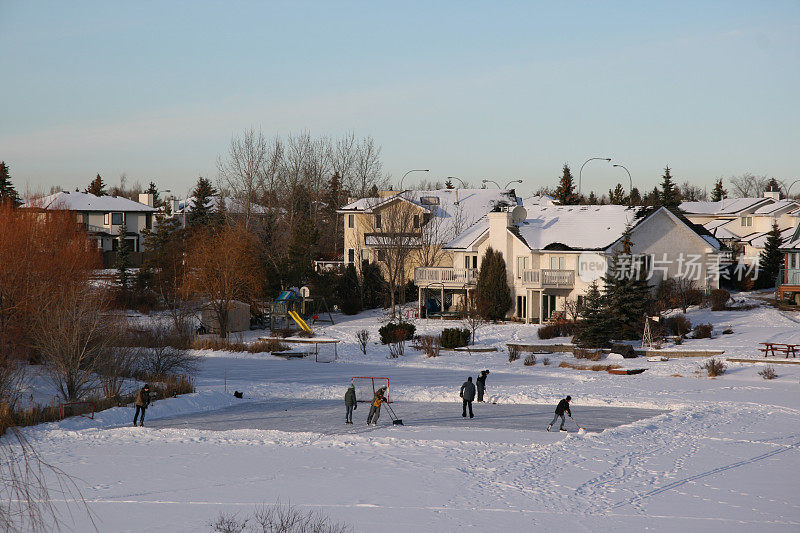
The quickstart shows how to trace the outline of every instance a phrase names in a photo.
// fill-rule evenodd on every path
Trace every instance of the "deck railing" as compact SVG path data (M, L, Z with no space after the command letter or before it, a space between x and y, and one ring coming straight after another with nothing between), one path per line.
M781 269L779 273L778 280L778 285L800 285L800 269Z
M436 267L417 267L415 270L415 284L429 285L435 283L440 283L444 285L475 285L477 278L478 269Z
M546 269L522 270L522 278L523 284L540 288L570 288L574 286L575 280L575 270Z

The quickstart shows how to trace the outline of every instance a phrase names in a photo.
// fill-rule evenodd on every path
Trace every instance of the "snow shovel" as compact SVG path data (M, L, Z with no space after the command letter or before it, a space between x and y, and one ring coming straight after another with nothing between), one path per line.
M584 433L586 431L584 427L579 426L572 416L569 417L573 420L573 421L578 429L579 434L580 433Z
M404 425L402 419L398 418L388 402L386 404L390 414L390 417L392 420L393 425Z

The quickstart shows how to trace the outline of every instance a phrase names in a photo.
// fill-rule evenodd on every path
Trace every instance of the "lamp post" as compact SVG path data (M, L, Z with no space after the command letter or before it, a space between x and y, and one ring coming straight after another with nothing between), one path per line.
M481 180L484 184L488 182L494 183L500 190L500 186L496 181L487 179L483 179Z
M459 181L466 190L467 186L465 182L459 178L454 176L448 176L447 179L455 179ZM454 204L455 205L459 205L458 194L458 188L456 188L456 200Z
M631 200L631 196L633 187L632 184L632 180L631 175L628 169L624 166L620 164L614 164L613 167L617 167L622 168L625 170L628 175L629 179L629 203Z
M413 169L406 172L401 179L400 184L400 192L404 191L403 190L403 181L408 174L415 172L429 172L429 169Z
M793 185L799 182L800 182L800 179L793 181L789 186L786 191L786 197L787 199L791 199L790 196L790 192Z
M579 175L578 193L579 195L581 191L582 177L582 171L585 165L589 162L595 160L605 160L610 163L611 159L612 158L600 157L593 157L588 159L584 162L580 168Z
M513 180L508 182L505 186L505 190L508 190L510 184L513 183L518 183L522 184L524 180L518 179L517 180Z

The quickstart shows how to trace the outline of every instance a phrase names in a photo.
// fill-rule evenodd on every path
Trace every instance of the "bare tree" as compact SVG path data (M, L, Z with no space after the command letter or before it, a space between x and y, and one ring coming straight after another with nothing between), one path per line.
M479 308L474 292L470 293L468 290L461 307L462 321L465 327L471 331L472 343L474 346L477 330L486 325L486 320L484 319L484 315Z
M749 173L745 173L738 176L729 177L729 180L733 188L733 195L737 197L761 197L769 184L770 178L764 175L756 175Z
M196 370L199 361L197 357L186 351L182 336L172 331L167 322L154 317L143 329L137 332L132 341L140 350L137 358L139 374L143 377L153 376L159 377L171 374L184 373L193 374Z
M250 128L238 135L234 135L231 140L226 158L218 158L217 165L221 182L230 189L231 196L242 209L241 220L245 227L249 229L252 221L252 205L260 196L264 186L271 155L266 141L261 131Z
M375 185L382 188L386 183L386 179L383 175L382 168L382 164L380 158L381 148L375 145L374 140L369 136L362 139L359 144L355 164L354 189L360 197L366 197L370 189Z
M708 195L706 190L698 186L694 185L688 181L684 181L679 188L681 199L684 201L704 201L708 200Z

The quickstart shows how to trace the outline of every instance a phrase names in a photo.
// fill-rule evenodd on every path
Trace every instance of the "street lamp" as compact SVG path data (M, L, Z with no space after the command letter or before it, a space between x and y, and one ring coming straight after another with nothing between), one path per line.
M466 190L467 186L465 182L459 178L454 176L448 176L447 179L455 179L459 181ZM458 194L458 189L457 186L455 190L456 192L456 200L453 205L459 205Z
M632 180L631 175L628 169L624 166L620 164L614 164L613 167L619 167L624 169L628 175L629 179L629 199L630 199L633 187L632 184Z
M508 182L505 186L505 189L508 190L510 184L513 183L523 183L523 180L519 179L515 180L513 180Z
M579 175L578 193L579 195L581 191L582 177L582 171L585 165L589 162L595 160L605 160L610 163L611 159L612 158L598 157L593 157L588 159L587 159L580 168Z
M500 186L496 181L487 179L483 179L481 180L484 184L488 182L494 183L500 190Z
M402 193L403 189L403 181L408 174L415 172L429 172L429 169L412 169L405 173L401 179L400 184L400 190Z
M791 199L789 194L791 189L794 184L800 182L800 179L796 180L791 183L786 191L786 197L787 199Z

